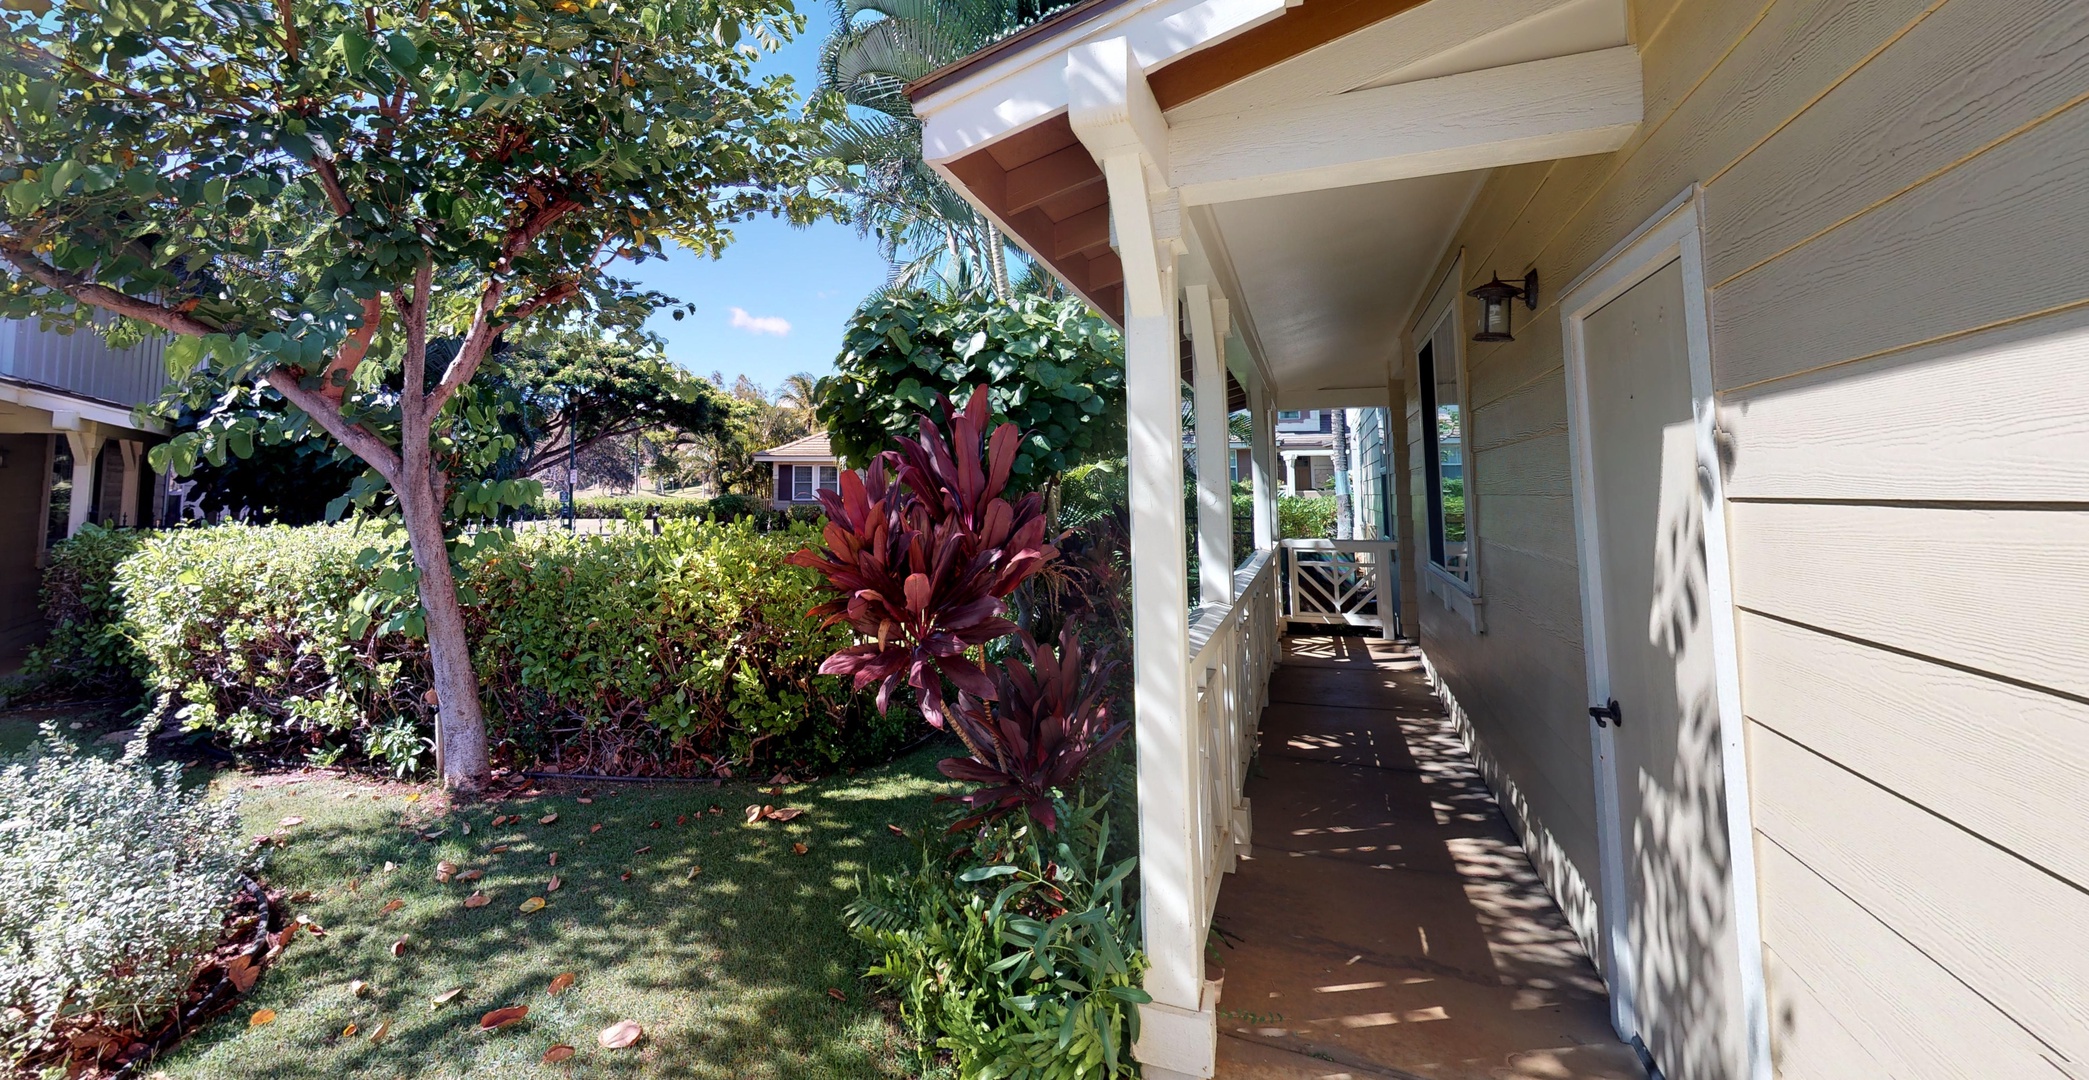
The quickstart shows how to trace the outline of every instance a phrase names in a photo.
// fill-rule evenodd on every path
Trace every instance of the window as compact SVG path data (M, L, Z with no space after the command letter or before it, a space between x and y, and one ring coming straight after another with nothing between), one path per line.
M814 498L814 471L812 466L795 466L788 466L792 470L793 480L791 499L796 502L811 502Z
M1300 410L1281 410L1277 413L1279 421L1292 422L1300 421L1303 417L1303 412Z
M822 491L838 493L839 489L839 471L837 466L818 466L818 488Z
M1430 561L1469 587L1472 581L1467 523L1466 463L1458 370L1452 347L1439 356L1437 347L1449 344L1439 332L1419 350L1419 372L1424 420L1425 473Z

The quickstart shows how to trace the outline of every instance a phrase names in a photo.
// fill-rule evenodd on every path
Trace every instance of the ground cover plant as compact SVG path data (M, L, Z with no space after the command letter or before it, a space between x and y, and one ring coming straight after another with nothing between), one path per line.
M171 1020L194 979L227 934L227 914L253 860L239 833L236 801L210 799L181 787L179 767L147 762L145 737L134 738L115 759L84 752L53 723L46 723L39 746L0 765L0 1074L89 1068L116 1056Z

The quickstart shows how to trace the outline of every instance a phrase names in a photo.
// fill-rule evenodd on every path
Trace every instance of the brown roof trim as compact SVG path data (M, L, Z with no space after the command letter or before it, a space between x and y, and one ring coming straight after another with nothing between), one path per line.
M905 85L902 90L910 101L915 101L977 68L990 64L1004 56L1057 36L1085 24L1101 14L1132 2L1134 0L1082 0L1075 4Z

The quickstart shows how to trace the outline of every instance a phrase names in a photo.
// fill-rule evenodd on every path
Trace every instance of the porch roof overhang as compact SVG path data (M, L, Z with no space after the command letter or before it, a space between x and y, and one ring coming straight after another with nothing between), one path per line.
M1488 170L1501 165L1603 152L1622 146L1642 117L1638 54L1628 43L1624 0L1090 0L913 84L907 90L924 124L924 156L960 193L1064 283L1121 326L1125 309L1124 270L1098 150L1077 134L1070 58L1092 44L1120 38L1154 107L1141 140L1156 233L1178 256L1178 285L1203 284L1232 305L1228 367L1237 378L1253 371L1285 409L1384 403L1398 335Z

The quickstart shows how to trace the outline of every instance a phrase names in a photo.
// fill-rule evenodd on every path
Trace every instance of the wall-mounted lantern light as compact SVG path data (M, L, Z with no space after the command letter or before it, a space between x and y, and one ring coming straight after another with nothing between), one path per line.
M1522 299L1532 311L1537 309L1538 285L1537 271L1533 269L1526 274L1521 287L1502 281L1497 274L1487 283L1470 290L1469 295L1481 301L1477 330L1472 340L1479 342L1501 342L1512 341L1511 301Z

